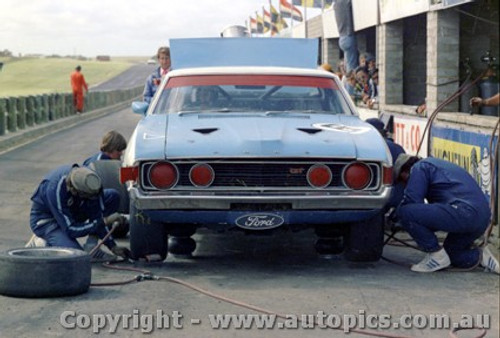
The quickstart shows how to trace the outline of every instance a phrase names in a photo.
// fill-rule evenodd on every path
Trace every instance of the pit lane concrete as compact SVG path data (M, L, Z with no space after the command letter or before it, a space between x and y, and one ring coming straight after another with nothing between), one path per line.
M317 256L313 248L315 237L311 231L292 233L278 233L272 237L246 236L240 233L219 234L203 231L195 236L198 246L193 259L169 257L163 264L148 268L158 275L175 277L216 293L274 311L287 314L317 314L319 310L329 314L376 315L389 314L396 318L406 314L418 315L447 314L458 320L462 314L489 314L491 327L488 337L499 337L499 277L477 269L471 272L456 272L446 271L429 274L412 273L408 268L382 261L372 264L357 264L346 262L340 257L325 259ZM184 319L182 328L154 329L150 336L195 337L342 337L342 331L323 329L212 329L208 319L209 314L235 314L256 312L204 296L180 285L161 281L145 281L135 284L103 288L92 287L88 293L75 297L56 299L20 299L0 296L0 337L89 337L92 329L66 328L60 323L61 315L67 311L90 316L99 314L124 315L136 313L148 314L180 312ZM30 235L28 223L31 194L44 174L58 165L81 161L98 150L100 138L108 129L115 129L129 137L139 117L126 108L55 133L0 155L0 250L23 246ZM384 256L408 264L418 261L423 255L417 251L396 246L386 246ZM112 271L96 265L93 269L93 282L120 281L135 276L133 272ZM385 332L420 337L443 337L448 335L448 330L421 329L390 329ZM124 328L119 326L117 337L137 337L143 335L140 329ZM106 331L109 326L101 331L101 336L112 336ZM127 240L118 240L123 245L128 245ZM191 319L200 320L199 324L191 323ZM358 333L351 337L362 337Z

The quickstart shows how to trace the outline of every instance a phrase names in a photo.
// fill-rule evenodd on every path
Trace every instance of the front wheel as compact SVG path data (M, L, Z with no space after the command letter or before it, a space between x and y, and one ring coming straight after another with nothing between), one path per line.
M149 217L136 208L132 200L130 206L130 247L133 258L137 260L144 259L147 261L162 261L166 259L168 251L168 236L165 227L162 223L152 221Z
M381 258L383 250L384 234L383 228L384 222L384 216L382 210L374 216L364 221L354 223L350 224L345 237L345 258L350 261L357 262L373 262L377 261Z

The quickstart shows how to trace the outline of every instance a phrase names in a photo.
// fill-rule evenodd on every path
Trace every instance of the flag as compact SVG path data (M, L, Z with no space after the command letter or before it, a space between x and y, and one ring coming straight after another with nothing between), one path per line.
M323 0L292 0L292 4L297 6L308 7L313 7L322 8L323 6Z
M303 17L302 14L299 9L294 6L286 1L287 0L280 0L280 11L282 18L291 18L297 21L303 21Z
M256 12L257 29L257 33L264 33L264 22L262 16L261 16Z
M278 25L278 30L280 31L284 29L288 28L288 25L285 19L280 16L280 21Z
M263 33L266 33L271 30L271 15L263 6L263 22L264 28Z
M251 34L258 33L258 29L257 20L251 17L250 18L250 28Z
M273 5L271 3L270 7L271 23L271 35L276 35L280 30L280 24L281 18L279 13Z
M332 7L333 5L333 1L335 0L324 0L324 9L327 9Z

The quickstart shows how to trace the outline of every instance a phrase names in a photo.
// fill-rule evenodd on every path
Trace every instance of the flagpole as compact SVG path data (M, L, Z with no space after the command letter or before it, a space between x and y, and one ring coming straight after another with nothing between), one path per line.
M269 0L269 10L271 17L271 25L270 32L271 30L270 36L273 37L273 28L272 15L273 15L271 10L271 6L272 6L271 0Z
M304 26L305 38L309 37L307 35L307 6L308 8L307 3L304 3L304 0L302 1L305 6L304 7Z

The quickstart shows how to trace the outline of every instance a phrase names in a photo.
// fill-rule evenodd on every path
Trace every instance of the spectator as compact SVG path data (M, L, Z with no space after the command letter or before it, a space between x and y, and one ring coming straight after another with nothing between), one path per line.
M473 247L474 241L482 235L490 222L491 213L487 199L479 186L469 173L459 166L445 160L434 158L419 159L419 157L403 154L398 157L394 166L394 176L397 181L401 181L405 184L404 197L396 213L403 227L427 254L421 262L412 266L410 270L418 272L432 272L446 268L451 265L460 268L471 268L479 264L491 271L499 274L499 263L486 246L483 250ZM438 231L443 231L448 233L442 247L434 233Z
M119 133L113 130L108 132L103 136L100 147L100 151L92 156L86 159L83 163L84 166L88 166L89 164L98 160L121 159L122 154L125 149L127 145L127 142L123 136Z
M357 81L361 88L360 90L361 92L361 98L363 102L364 103L368 105L368 102L370 98L370 88L368 83L369 79L369 76L365 68L364 68L360 66L355 70L355 76Z
M354 30L351 0L336 0L334 3L334 9L337 26L339 34L339 46L344 53L344 60L346 68L346 72L356 69L359 65L359 55L356 36Z
M170 70L171 66L170 51L169 47L160 47L157 52L157 58L160 64L160 66L147 78L143 94L143 101L150 103L162 79Z
M366 69L367 71L366 55L367 54L363 53L359 55L359 60L358 67L361 67Z
M333 70L331 65L327 63L325 63L321 65L320 68L329 72L333 73Z
M343 82L344 86L354 103L356 103L360 100L362 99L362 89L361 87L356 80L355 72L352 70L348 72L344 78Z
M338 63L337 64L337 69L336 73L339 77L342 81L346 74L345 63L344 64L344 59L340 59Z
M366 65L365 67L367 71L369 76L371 77L375 71L378 71L378 69L376 66L376 62L375 58L372 54L368 53L366 55Z
M53 246L74 248L83 250L76 238L94 234L103 239L107 233L105 225L110 224L118 217L116 213L119 203L119 196L115 189L102 189L100 177L93 171L85 167L79 167L75 164L60 167L49 173L42 181L31 197L32 203L30 218L30 225L34 235L26 246ZM125 258L129 256L129 252L126 248L117 246L114 240L110 235L104 243L114 254ZM97 261L106 261L114 259L113 255L107 254L100 249L95 251L92 260Z
M73 106L78 115L83 112L84 104L84 88L87 93L88 91L88 86L85 80L84 76L81 72L81 67L79 64L75 69L70 75L70 80L72 89L73 97Z
M378 101L378 80L379 76L378 73L378 69L375 69L372 73L372 74L368 82L369 90L369 98L367 102L368 108L372 109Z

